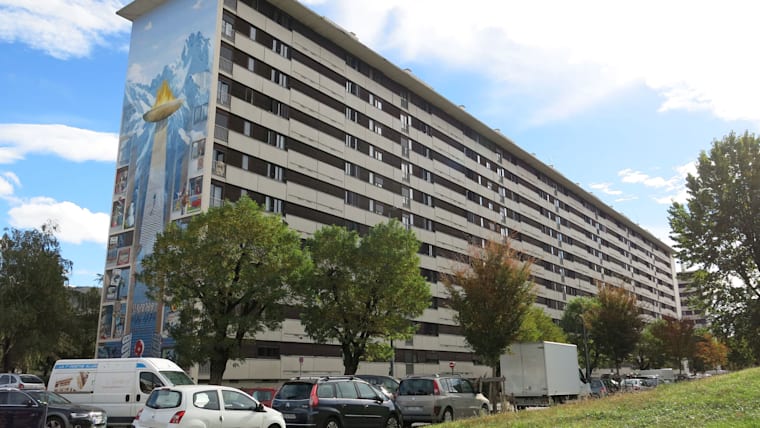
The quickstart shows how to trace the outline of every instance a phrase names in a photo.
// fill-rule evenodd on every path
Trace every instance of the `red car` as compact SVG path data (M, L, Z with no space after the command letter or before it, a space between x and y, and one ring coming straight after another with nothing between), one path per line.
M277 389L272 387L255 387L251 388L239 388L243 391L247 393L267 407L271 407L273 398L277 391Z

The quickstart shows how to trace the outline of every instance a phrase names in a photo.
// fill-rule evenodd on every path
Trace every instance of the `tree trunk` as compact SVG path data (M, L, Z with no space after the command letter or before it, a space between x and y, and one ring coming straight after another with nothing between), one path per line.
M216 385L221 385L224 373L226 369L226 365L228 360L227 356L221 353L217 353L211 356L210 361L210 373L209 384Z
M353 375L357 373L360 357L359 352L349 345L343 345L342 348L343 353L344 375Z

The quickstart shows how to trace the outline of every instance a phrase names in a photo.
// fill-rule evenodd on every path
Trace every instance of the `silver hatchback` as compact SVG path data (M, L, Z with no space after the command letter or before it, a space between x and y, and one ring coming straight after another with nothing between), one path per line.
M410 376L401 380L396 398L396 402L400 409L403 416L404 425L408 427L417 422L433 423L450 421L455 419L487 414L489 409L488 404L477 396L477 392L469 380L456 376L431 375L433 376Z

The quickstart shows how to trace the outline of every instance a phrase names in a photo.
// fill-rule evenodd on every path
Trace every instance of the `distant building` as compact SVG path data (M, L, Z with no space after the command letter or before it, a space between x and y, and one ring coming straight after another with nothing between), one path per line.
M705 314L703 311L689 304L690 299L697 293L692 284L694 271L681 271L677 273L679 295L681 304L682 318L694 321L695 328L701 328L709 326L709 323Z
M271 213L281 214L290 226L306 237L325 224L338 224L364 233L377 223L396 218L420 239L421 274L428 280L432 296L428 309L416 321L419 332L410 340L396 343L394 376L449 370L449 361L454 361L458 372L487 373L467 346L439 278L470 246L511 236L516 249L535 258L536 304L557 320L572 297L595 295L597 281L620 285L635 293L646 317L679 316L679 308L672 250L657 238L438 93L407 70L403 70L362 44L355 36L294 0L224 0L192 3L178 0L135 0L117 13L133 23L104 280L98 355L104 357L173 355L173 342L165 327L176 320L173 312L146 297L146 286L133 279L143 257L151 251L156 235L171 221L178 221L247 194ZM281 379L304 373L343 373L340 350L335 344L315 344L306 336L294 310L279 330L264 332L245 348L248 364L230 365L224 377L230 381ZM389 363L361 363L360 371L387 374ZM578 153L578 160L594 167L594 153Z

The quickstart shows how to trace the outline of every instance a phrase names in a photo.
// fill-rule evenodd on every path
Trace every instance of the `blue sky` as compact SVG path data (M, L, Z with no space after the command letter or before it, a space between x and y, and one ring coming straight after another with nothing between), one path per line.
M446 0L323 0L308 0L307 5L349 31L401 68L405 68L492 128L496 128L528 152L669 244L667 209L672 200L684 201L683 181L700 152L731 131L757 133L760 122L760 58L757 54L755 27L760 5L750 1L699 2L623 1L503 1L471 0L465 3ZM33 229L52 219L58 224L63 257L74 262L71 285L95 285L95 276L103 272L131 24L114 13L128 2L115 0L0 0L0 226Z

